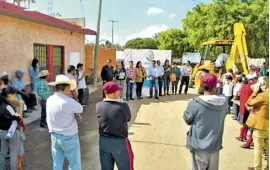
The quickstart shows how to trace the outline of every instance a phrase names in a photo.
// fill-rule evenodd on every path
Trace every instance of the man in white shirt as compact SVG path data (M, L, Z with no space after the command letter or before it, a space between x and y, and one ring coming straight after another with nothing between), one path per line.
M185 88L185 95L187 94L188 90L189 80L192 73L192 67L190 65L190 61L187 61L186 65L184 65L181 69L181 82L179 92L180 95L182 92L182 88L184 84L186 85Z
M67 71L66 76L71 80L75 80L77 83L77 79L75 66L71 65L69 65L67 69ZM77 89L75 89L71 90L70 98L71 97L73 97L76 101L80 101L78 99Z
M77 75L78 79L78 98L80 103L84 106L87 104L88 100L88 89L86 85L85 76L85 72L83 70L83 65L84 64L80 63L77 66L77 71L78 71Z
M148 98L152 98L153 96L153 86L155 89L155 98L158 99L159 99L158 96L158 81L159 73L158 69L156 65L156 61L154 59L152 62L152 67L150 67L148 71L148 75L151 76L150 85L151 83L150 88L150 97Z
M158 80L159 92L159 96L163 96L162 93L162 87L163 81L164 69L162 65L161 67L161 63L160 60L157 60L157 66L156 66L158 70L158 75L159 73Z
M79 114L83 112L83 108L80 103L69 97L70 91L76 89L76 81L70 80L67 76L63 75L58 75L55 82L49 83L49 85L55 86L56 91L54 95L50 96L47 100L46 106L47 116L47 122L49 131L51 134L51 145L53 161L53 170L63 170L63 165L65 156L69 163L69 170L81 170L81 159L80 146L78 132L78 124L76 118L81 118Z

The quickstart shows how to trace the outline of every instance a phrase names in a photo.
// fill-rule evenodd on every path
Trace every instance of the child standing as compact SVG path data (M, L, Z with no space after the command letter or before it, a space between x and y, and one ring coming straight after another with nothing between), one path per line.
M230 111L230 107L232 106L232 102L231 102L233 95L233 86L234 86L232 81L233 79L231 75L227 75L226 78L226 80L223 86L223 90L222 94L226 97L227 101L229 107L228 108L228 112L227 112L229 115Z

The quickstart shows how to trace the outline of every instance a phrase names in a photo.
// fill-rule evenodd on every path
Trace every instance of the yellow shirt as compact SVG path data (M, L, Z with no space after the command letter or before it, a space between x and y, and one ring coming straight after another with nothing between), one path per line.
M145 71L146 70L142 67L143 68L137 68L135 69L136 73L136 80L135 78L136 82L142 82L144 77Z

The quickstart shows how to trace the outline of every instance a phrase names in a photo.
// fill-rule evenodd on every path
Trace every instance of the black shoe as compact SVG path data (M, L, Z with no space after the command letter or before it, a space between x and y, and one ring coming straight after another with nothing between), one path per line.
M138 98L142 99L144 98L140 97Z
M28 116L25 112L23 115L23 118L28 118Z
M46 125L40 125L41 128L48 129L48 126Z
M137 100L140 100L140 97L137 97Z
M129 99L132 100L134 100L134 98Z
M160 98L156 96L155 99L159 99Z
M168 96L171 96L169 95L171 94L167 93Z
M150 98L152 98L152 96L147 97Z
M164 96L161 94L159 94L159 96Z

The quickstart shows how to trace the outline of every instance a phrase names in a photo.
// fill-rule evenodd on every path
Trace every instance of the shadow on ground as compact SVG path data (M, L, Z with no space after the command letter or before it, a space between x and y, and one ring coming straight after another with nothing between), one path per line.
M96 103L102 100L102 92L100 87L98 90L90 94L89 101L88 105L84 108L84 112L82 116L83 120L79 125L79 131L81 148L82 162L82 170L100 170L98 148L98 123L96 119L95 107ZM25 146L25 156L23 164L24 169L29 170L52 170L52 161L50 143L50 136L47 130L39 128L39 120L28 125L27 125L25 133L26 137ZM151 99L146 98L141 100L128 101L131 111L132 115L132 119L129 125L138 128L142 128L145 126L149 126L150 124L146 122L134 122L134 121L139 110L142 105L158 104L176 101L177 100L189 100L198 95L193 95L189 94L187 95L179 95L163 96L158 100L153 98ZM65 160L64 170L68 169L68 164ZM129 135L134 135L130 131ZM138 142L143 142L141 141L135 141Z

